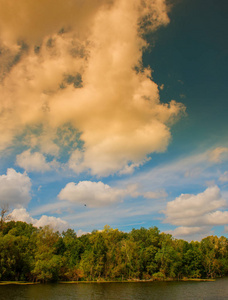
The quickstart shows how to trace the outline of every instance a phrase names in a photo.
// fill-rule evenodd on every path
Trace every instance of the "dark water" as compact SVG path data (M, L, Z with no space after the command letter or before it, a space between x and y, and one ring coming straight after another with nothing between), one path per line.
M124 283L103 283L59 284L45 284L21 286L17 285L0 286L0 300L19 300L23 299L46 300L65 300L74 299L97 300L117 300L121 299L126 300L143 300L156 299L160 300L164 299L173 300L183 299L186 300L190 299L201 300L211 300L228 299L228 278L222 278L224 279L219 279L214 282L172 282Z

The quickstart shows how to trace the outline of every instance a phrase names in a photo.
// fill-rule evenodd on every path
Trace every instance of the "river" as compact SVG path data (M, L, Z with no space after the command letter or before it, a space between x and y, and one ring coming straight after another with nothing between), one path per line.
M72 299L95 300L161 300L165 299L170 300L177 300L182 299L186 300L190 299L199 300L213 300L228 299L228 277L211 282L201 282L189 281L185 282L181 281L177 282L146 282L124 283L94 283L64 284L49 284L27 285L0 285L0 300L20 300L24 299L39 300L68 300Z

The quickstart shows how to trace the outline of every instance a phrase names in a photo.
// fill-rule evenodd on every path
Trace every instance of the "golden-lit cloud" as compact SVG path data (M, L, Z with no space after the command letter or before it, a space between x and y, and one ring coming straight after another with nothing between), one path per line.
M19 2L16 0L9 1L5 0L0 1L1 6L0 17L0 29L1 35L6 42L11 43L22 40L28 43L32 42L35 43L41 43L44 37L51 35L59 31L63 28L76 28L80 29L80 34L85 28L85 26L91 26L93 19L97 12L103 5L107 5L113 1L98 0L94 1L88 0L65 0L64 2L60 0L41 0L37 1L29 0L22 0Z
M116 172L128 173L147 161L149 153L165 151L171 138L170 127L179 117L184 110L184 106L172 100L168 105L160 102L158 85L152 80L151 69L142 67L142 52L147 45L143 37L143 31L156 30L159 26L168 24L167 8L164 0L137 0L131 1L119 0L81 1L77 0L57 1L48 0L37 3L33 1L21 1L19 5L16 1L1 1L0 26L2 49L7 61L4 65L0 87L0 110L1 114L0 127L0 150L13 145L16 140L29 148L38 147L41 152L58 157L61 146L56 142L61 128L68 125L79 132L81 144L70 141L71 148L68 152L70 158L68 166L76 172L89 171L94 175L105 176ZM36 127L41 129L31 131Z
M228 148L226 147L218 147L214 149L210 152L209 153L209 160L215 163L221 163L223 160L228 159Z

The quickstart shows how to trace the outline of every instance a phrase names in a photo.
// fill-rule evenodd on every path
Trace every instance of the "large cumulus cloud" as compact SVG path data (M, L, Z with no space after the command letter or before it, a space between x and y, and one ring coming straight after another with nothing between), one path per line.
M157 84L152 79L150 69L142 67L142 54L147 45L142 37L145 30L155 30L160 26L169 22L165 0L136 0L132 1L118 0L81 1L77 0L57 1L47 1L21 1L20 5L15 1L2 1L2 9L0 15L0 30L2 38L2 52L7 60L2 69L0 91L1 95L0 102L1 117L0 126L1 139L0 148L4 149L16 141L30 148L38 148L42 153L51 154L57 157L61 147L57 142L59 132L66 124L80 133L80 140L74 141L69 152L69 167L76 172L89 171L95 175L105 176L116 172L125 173L144 163L150 153L165 151L171 138L170 127L179 117L184 110L183 106L173 100L168 104L161 103Z

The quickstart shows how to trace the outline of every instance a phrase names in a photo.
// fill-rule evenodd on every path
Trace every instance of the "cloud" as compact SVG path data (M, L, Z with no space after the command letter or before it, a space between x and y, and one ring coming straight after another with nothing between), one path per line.
M78 207L70 213L65 216L65 220L69 222L71 226L82 229L86 231L90 231L96 228L103 228L104 224L108 224L111 226L115 226L120 228L120 224L126 224L126 219L129 224L142 223L141 219L150 221L155 215L162 207L161 203L157 202L150 202L143 204L142 202L138 202L134 204L127 202L117 202L110 206L106 205L101 207L85 208L79 211L79 207Z
M226 172L228 171L224 172L224 174L222 174L219 178L220 181L223 182L228 182L228 172Z
M57 217L43 215L40 219L35 222L34 225L36 227L43 227L47 225L48 225L54 229L56 231L57 231L61 232L67 230L69 228L69 224L65 221L60 218L55 218Z
M143 32L156 29L160 26L168 24L168 9L163 0L143 1L108 0L90 1L69 0L64 2L50 0L37 3L23 0L19 6L16 0L9 4L4 0L0 14L0 28L4 53L10 53L7 63L0 86L1 99L0 106L1 115L0 126L0 149L4 149L17 143L25 144L33 150L38 145L41 153L48 153L58 156L62 146L57 143L60 129L67 126L80 132L80 141L73 145L69 140L69 166L77 172L90 171L92 175L107 176L117 172L128 173L145 162L149 154L166 150L171 137L170 127L181 116L185 109L183 105L172 100L168 105L160 102L158 85L151 79L151 69L142 67L142 54L147 45L143 37ZM17 40L23 41L16 45Z
M45 158L43 154L38 152L31 153L31 149L29 149L16 156L16 164L22 168L29 172L31 171L40 172L48 171L50 170L53 163L47 163Z
M164 88L164 84L161 84L159 87L160 90L163 90Z
M171 222L176 222L175 220L184 218L183 219L201 216L205 214L225 206L226 202L221 196L219 188L217 186L213 186L208 188L202 193L196 195L190 194L183 194L174 200L167 203L167 207L165 213L167 217L167 221Z
M32 218L26 210L25 208L16 208L18 209L14 209L9 215L12 220L16 221L20 221L32 224L36 227L43 227L47 225L49 225L53 230L61 232L66 230L69 228L69 224L65 221L60 218L58 218L50 216L42 215L40 219L39 220L37 219Z
M13 169L8 169L6 175L1 175L0 178L0 205L7 205L15 207L16 206L26 205L31 199L30 190L31 192L31 183L30 179L27 175L26 173L21 173L17 172Z
M146 199L157 199L164 198L168 195L164 190L160 190L150 191L144 192L139 190L137 185L130 185L124 188L126 189L113 188L106 184L100 181L99 182L85 181L80 181L78 184L71 182L66 185L60 192L58 196L59 199L69 201L73 203L82 205L86 204L86 206L91 207L102 207L108 205L113 205L111 204L122 202L123 199L128 196L135 198L142 196Z
M184 157L180 157L171 161L167 163L162 163L159 165L152 168L148 171L142 172L131 176L131 178L122 179L120 184L124 185L128 185L136 183L144 190L152 190L152 191L164 189L169 192L170 198L173 193L176 197L181 189L182 191L184 186L185 191L194 189L197 187L198 189L206 185L208 186L218 184L218 180L222 182L222 180L226 181L226 164L225 160L222 164L217 165L209 161L210 154L212 150L207 150L205 151L188 155ZM168 200L174 200L171 198ZM222 176L222 172L224 172Z
M134 171L134 169L139 167L145 163L145 162L150 160L150 158L147 158L142 161L137 163L133 163L127 164L123 167L123 169L119 171L119 173L120 175L125 174L132 174Z
M161 190L156 189L152 190L152 189L145 191L141 190L138 184L131 184L126 187L126 195L130 195L131 197L136 198L141 196L145 198L146 199L157 199L166 198L168 195L164 189L159 189Z
M149 199L155 199L166 198L168 195L165 190L157 190L159 191L149 192L142 193L143 197Z
M54 129L47 129L43 127L42 130L42 134L40 135L36 133L37 129L35 126L35 128L31 127L31 129L26 131L25 132L23 139L23 143L24 145L33 149L40 149L40 153L41 152L45 154L49 154L57 157L59 156L60 148L54 140L56 139L56 130Z
M213 186L208 188L203 192L196 195L190 194L183 194L172 201L168 202L166 208L163 212L166 217L164 221L165 223L169 223L173 225L180 226L173 231L176 234L181 235L193 233L200 229L201 227L202 231L207 225L209 229L213 226L222 225L228 224L228 211L222 211L220 210L227 206L226 200L223 199L221 195L220 190L217 186Z
M189 241L196 240L201 241L204 237L212 235L211 227L207 226L193 227L186 227L180 226L173 230L168 230L165 232L171 234L177 238L183 238Z
M77 236L79 237L86 234L91 233L89 232L84 231L80 229L77 231Z
M173 234L175 236L186 236L198 233L202 233L202 227L185 227L181 226L173 230L170 230L169 233Z
M39 206L34 209L30 211L31 216L34 216L43 214L48 212L50 214L57 213L55 212L61 211L68 210L69 205L67 204L70 204L65 201L58 202L60 201L52 203L45 204L41 206Z
M25 222L29 224L33 224L35 220L35 219L32 218L26 210L25 208L21 207L22 208L17 208L12 211L9 215L11 220L18 221L20 221Z
M47 1L41 0L37 3L31 0L28 1L24 0L20 1L20 6L16 0L12 0L10 4L7 0L2 2L0 16L0 26L3 39L9 42L24 40L27 42L40 42L45 36L54 34L55 33L63 28L71 28L80 30L81 35L89 30L95 19L105 7L109 9L119 5L123 10L132 9L134 5L139 12L139 20L143 28L143 23L147 21L147 30L154 30L162 24L166 24L170 21L167 15L167 7L164 0L155 0L151 1L147 0L134 0L132 5L127 4L122 1L112 0L99 0L95 1L85 0L83 2L79 0L68 0L63 3L61 1L45 0Z
M68 162L68 164L69 168L73 170L76 173L80 173L84 170L83 165L83 161L84 157L82 152L77 149L73 151Z
M221 163L223 160L228 159L228 148L226 147L218 147L214 149L209 153L209 160L215 163Z
M8 42L16 42L19 40L24 40L29 43L40 43L45 36L53 34L65 27L78 27L82 30L85 25L91 26L92 22L97 10L108 1L101 0L95 1L84 0L83 2L79 0L69 0L62 2L63 1L41 0L38 2L22 0L19 4L17 0L13 0L9 3L8 1L2 1L1 5L0 20L1 35L4 40Z
M61 191L57 197L61 200L66 200L78 204L82 205L86 204L86 206L91 207L99 207L109 205L118 202L120 202L125 194L123 190L112 188L108 185L101 182L81 181L77 184L73 182L68 183Z

